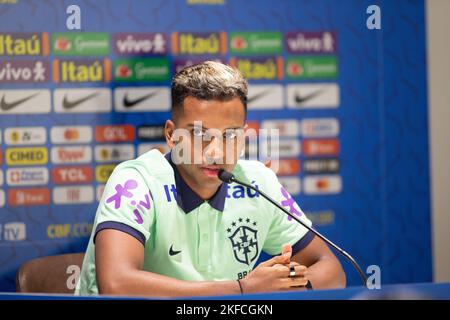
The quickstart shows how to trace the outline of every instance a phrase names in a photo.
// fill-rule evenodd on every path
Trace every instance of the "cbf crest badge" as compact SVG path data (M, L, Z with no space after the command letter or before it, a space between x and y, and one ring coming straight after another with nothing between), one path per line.
M243 218L239 218L237 221L233 221L230 228L227 229L228 234L232 234L228 238L230 239L232 246L235 259L240 262L249 265L258 257L259 251L258 243L257 238L256 221L252 221L248 218L244 220Z

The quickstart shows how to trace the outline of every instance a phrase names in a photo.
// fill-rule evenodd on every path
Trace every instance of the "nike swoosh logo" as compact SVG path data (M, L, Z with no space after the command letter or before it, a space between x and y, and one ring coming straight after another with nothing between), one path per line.
M67 110L67 109L71 109L82 103L87 101L100 94L98 93L100 92L95 92L93 93L88 95L82 98L75 100L69 101L67 98L67 93L64 97L62 104L63 108Z
M40 93L35 93L28 96L27 97L11 102L6 102L5 98L5 94L3 95L1 100L0 103L0 108L2 111L6 111L10 110L15 107L31 99Z
M314 98L322 93L325 89L326 88L322 88L315 91L303 96L301 95L297 92L295 94L295 98L294 96L295 101L297 104L301 104Z
M172 256L179 254L181 251L175 251L173 250L173 246L172 244L169 250L169 255Z
M249 104L257 100L258 100L263 97L268 95L270 91L271 90L265 90L267 91L263 91L250 97L248 97L247 102Z
M128 98L128 94L125 94L124 98L123 99L123 103L124 107L129 108L134 106L156 95L160 92L159 91L155 91L143 96L136 99L131 100Z

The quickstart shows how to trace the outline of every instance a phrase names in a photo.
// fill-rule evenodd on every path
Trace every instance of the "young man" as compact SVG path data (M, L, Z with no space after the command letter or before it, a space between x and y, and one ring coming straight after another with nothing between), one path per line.
M76 294L108 294L162 297L219 295L286 290L301 290L310 285L314 288L333 288L345 286L345 275L339 262L323 241L291 219L255 192L238 185L222 183L218 176L219 168L234 173L237 178L252 184L263 190L310 226L309 221L287 191L282 187L273 171L256 161L237 160L243 149L242 139L246 118L247 84L238 71L217 62L205 62L184 69L174 76L172 84L172 119L166 121L165 134L171 152L165 155L154 149L137 158L118 165L109 179L95 217L94 231L89 242ZM253 268L262 250L275 257Z

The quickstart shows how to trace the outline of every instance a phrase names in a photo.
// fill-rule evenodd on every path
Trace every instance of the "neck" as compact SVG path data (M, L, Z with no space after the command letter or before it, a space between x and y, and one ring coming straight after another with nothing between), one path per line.
M183 166L177 166L178 171L181 177L184 181L200 198L204 200L208 200L212 198L219 188L221 184L221 183L215 186L209 187L205 185L199 185L188 176L184 171L182 167Z

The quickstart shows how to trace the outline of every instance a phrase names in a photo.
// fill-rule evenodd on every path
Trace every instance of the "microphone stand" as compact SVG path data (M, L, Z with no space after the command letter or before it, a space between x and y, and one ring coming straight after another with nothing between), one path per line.
M312 232L350 261L359 274L359 275L364 286L367 287L367 279L365 274L354 258L349 254L342 249L313 228L309 226L295 216L262 191L258 189L251 185L241 181L235 178L234 175L222 169L221 168L218 175L219 179L227 183L234 182L241 185L251 189L257 192L274 205L297 222Z

